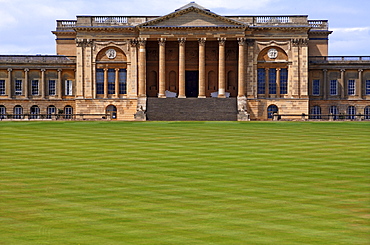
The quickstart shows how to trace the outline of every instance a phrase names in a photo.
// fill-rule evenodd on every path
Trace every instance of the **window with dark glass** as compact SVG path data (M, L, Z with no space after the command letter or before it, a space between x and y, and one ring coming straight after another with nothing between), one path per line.
M355 119L356 111L356 110L355 106L349 106L347 109L347 115L348 113L347 119Z
M348 95L355 95L355 80L348 80Z
M102 69L97 69L96 72L96 93L99 94L104 94L104 70Z
M311 108L311 119L321 119L321 107L319 106L315 106Z
M6 107L4 106L0 106L0 119L5 119L6 117Z
M334 115L333 118L333 119L337 119L338 117L339 112L337 106L330 106L329 109L329 114Z
M288 88L288 69L284 68L283 67L280 71L280 94L287 94Z
M15 95L22 95L22 80L16 80L15 83Z
M54 106L48 106L47 109L47 114L46 118L48 119L52 119L52 115L56 114L56 107Z
M115 69L108 69L108 94L115 94Z
M127 94L127 70L125 69L120 69L119 72L119 94Z
M258 94L265 94L265 86L266 72L264 68L259 68L258 71Z
M320 80L313 80L312 94L318 96L316 95L320 95Z
M364 113L365 117L364 119L368 119L366 120L370 119L370 106L366 106L364 109Z
M50 95L55 95L56 93L56 81L54 80L49 80L49 84L48 93Z
M38 95L39 93L39 81L37 80L32 80L31 83L31 94L34 95Z
M330 83L330 95L337 95L337 80L331 80Z
M19 106L15 106L13 112L14 116L12 117L15 119L22 119L23 117L23 109L22 107L18 105Z
M0 95L5 95L6 93L5 80L0 80Z
M366 80L366 82L365 87L366 85L365 91L366 95L370 95L370 80Z
M276 69L269 69L269 94L276 94Z

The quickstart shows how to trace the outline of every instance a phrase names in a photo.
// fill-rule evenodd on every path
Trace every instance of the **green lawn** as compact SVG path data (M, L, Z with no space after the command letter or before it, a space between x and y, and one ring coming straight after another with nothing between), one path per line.
M0 244L8 245L37 244L146 244L150 245L209 244L283 244L341 244L345 245L370 244L370 122L0 122Z

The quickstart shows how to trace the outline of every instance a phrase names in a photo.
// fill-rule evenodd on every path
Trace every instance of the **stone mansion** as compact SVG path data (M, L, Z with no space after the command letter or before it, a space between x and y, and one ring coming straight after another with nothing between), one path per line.
M79 118L90 119L105 118L122 120L270 120L275 112L287 119L307 115L309 119L327 120L331 114L334 118L353 119L370 119L370 56L364 56L328 56L328 38L331 33L327 20L309 20L307 15L273 16L250 16L246 15L222 16L192 2L164 16L77 16L76 20L57 20L56 29L52 32L56 37L56 55L0 55L0 116L1 120L26 119L68 119Z

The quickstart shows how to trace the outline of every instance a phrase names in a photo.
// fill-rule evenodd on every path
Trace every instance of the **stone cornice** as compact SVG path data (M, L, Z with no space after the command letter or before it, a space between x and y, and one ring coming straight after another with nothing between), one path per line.
M136 28L132 26L92 26L94 27L88 26L82 26L73 28L76 32L81 31L105 31L118 32L129 31L131 32L136 30Z

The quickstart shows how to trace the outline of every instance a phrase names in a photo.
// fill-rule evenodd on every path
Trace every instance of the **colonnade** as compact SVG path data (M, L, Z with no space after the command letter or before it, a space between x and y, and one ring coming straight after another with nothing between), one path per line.
M218 64L218 98L225 98L226 88L226 65L225 46L227 39L225 38L218 38L218 47L219 51ZM138 66L138 91L139 97L146 97L146 39L141 38L137 40L139 45ZM198 98L206 98L206 54L205 50L207 39L205 38L198 38L199 52L199 86ZM245 97L245 48L246 38L238 38L238 43L239 47L238 52L238 97ZM165 98L166 73L165 75L166 67L165 57L166 49L166 38L158 38L159 48L159 56L158 60L159 68L159 85L158 98ZM186 62L185 57L186 47L185 49L186 38L178 38L179 50L179 70L178 74L179 90L178 98L186 98L185 91L185 64Z

